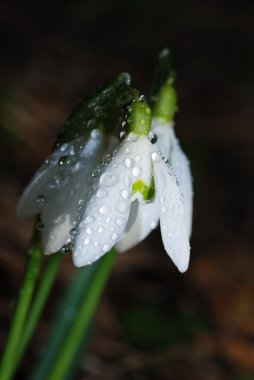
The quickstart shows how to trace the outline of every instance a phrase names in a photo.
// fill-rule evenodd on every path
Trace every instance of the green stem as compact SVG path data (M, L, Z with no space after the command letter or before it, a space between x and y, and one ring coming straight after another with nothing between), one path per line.
M117 252L114 249L100 260L99 265L90 282L86 295L81 303L76 317L70 329L54 363L47 377L47 380L61 380L65 378L65 375L72 363L76 355L76 351L80 346L85 331L87 331L89 327L100 297L112 266Z
M10 380L15 369L15 359L17 350L19 346L19 343L24 326L25 319L27 315L28 308L30 304L34 289L37 276L39 272L42 256L42 251L38 243L37 235L35 236L28 252L28 258L26 270L24 279L17 302L5 348L2 358L0 367L1 369L0 376L0 380Z
M42 310L44 306L56 275L62 255L61 252L53 255L49 258L44 271L43 276L41 280L32 305L30 310L24 327L22 336L17 353L17 358L16 365L18 365L19 360L20 360L25 349L33 333Z

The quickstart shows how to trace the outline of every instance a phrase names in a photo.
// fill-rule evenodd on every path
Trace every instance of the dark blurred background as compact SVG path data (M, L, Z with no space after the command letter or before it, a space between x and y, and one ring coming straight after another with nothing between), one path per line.
M3 346L12 301L21 283L25 260L25 254L33 229L34 220L18 220L15 215L17 193L29 180L50 149L55 134L79 99L119 72L126 71L131 74L133 84L143 93L147 93L158 51L169 46L173 55L180 109L176 118L177 135L191 160L194 180L195 199L191 262L187 274L179 274L164 251L159 230L154 231L143 243L126 253L119 256L98 311L86 357L83 358L77 379L101 380L105 379L214 380L222 379L245 380L254 379L254 228L253 176L254 143L253 79L254 1L207 0L175 1L97 1L34 1L0 1L0 206L1 265L0 312L1 323L0 346ZM56 300L74 270L69 256L65 256L54 289L16 379L27 379L32 362L37 360L55 310Z

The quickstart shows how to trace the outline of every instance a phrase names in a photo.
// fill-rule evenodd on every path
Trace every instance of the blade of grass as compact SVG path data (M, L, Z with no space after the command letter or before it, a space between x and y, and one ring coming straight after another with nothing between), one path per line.
M16 353L18 348L28 310L34 290L36 281L40 268L42 257L43 254L38 242L38 237L36 233L28 251L28 258L23 282L16 305L13 316L9 333L0 365L1 370L0 375L0 380L7 380L11 379L16 367L15 362Z
M28 313L24 327L20 343L18 348L15 365L17 366L22 356L33 333L41 313L47 299L48 295L53 283L59 267L59 263L62 256L61 252L53 255L49 258L45 268L43 272L43 275L36 293L34 297L34 301Z

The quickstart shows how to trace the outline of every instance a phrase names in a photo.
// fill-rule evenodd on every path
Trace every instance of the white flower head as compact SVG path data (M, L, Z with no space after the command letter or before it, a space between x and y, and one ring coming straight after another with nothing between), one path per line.
M184 272L188 267L190 250L185 220L185 215L183 198L172 170L165 162L157 147L151 143L148 137L151 120L151 110L145 102L135 102L130 108L129 122L131 131L120 145L111 162L107 164L103 171L91 189L80 222L77 227L77 233L74 241L73 258L75 266L82 266L92 263L112 248L124 235L131 227L135 220L138 208L147 202L151 202L148 206L152 204L159 216L163 243L167 252L180 271ZM154 224L153 219L149 219L150 226Z

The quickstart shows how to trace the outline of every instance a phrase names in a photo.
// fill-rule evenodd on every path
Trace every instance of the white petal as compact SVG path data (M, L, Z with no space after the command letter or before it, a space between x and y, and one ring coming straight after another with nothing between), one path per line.
M172 146L170 160L171 165L174 173L176 177L181 191L184 199L185 217L186 225L189 238L191 234L192 224L193 197L192 179L189 161L186 156L183 152L180 146L179 142L173 133L172 140Z
M156 145L157 146L159 151L162 155L164 157L169 158L170 153L172 145L172 138L174 133L173 126L173 122L165 124L158 121L153 120L152 123L152 130L155 134L157 136L157 140Z
M46 254L54 253L60 249L65 244L71 241L75 236L75 228L80 218L86 203L92 182L88 180L91 176L92 171L100 164L107 148L112 145L112 139L102 135L96 139L90 139L86 142L83 142L82 149L79 149L71 165L64 170L65 181L64 186L59 186L49 199L45 201L45 206L42 211L41 216L42 222L44 226L42 241L44 250Z
M165 249L181 273L187 270L189 261L190 249L187 231L186 229L184 205L181 193L175 178L166 164L160 156L154 162L155 185L157 194L159 201L161 234Z
M79 267L92 263L112 248L120 238L124 230L127 223L130 209L131 199L132 173L132 165L126 164L126 159L130 158L132 163L133 158L131 154L130 144L123 142L112 161L107 165L94 186L84 212L81 222L78 227L78 231L73 252L73 261L75 265Z
M54 187L54 183L58 180L57 172L58 174L60 169L58 164L60 157L70 155L73 150L74 146L73 140L72 142L64 144L57 150L48 157L36 173L28 185L25 189L19 200L17 207L17 215L21 217L28 217L36 214L40 212L44 205L44 201L47 197Z
M141 203L138 208L138 211L136 219L134 223L126 235L117 243L116 248L119 252L123 252L133 247L143 240L149 235L151 231L157 227L159 219L159 210L157 202L157 198L153 202L149 203Z

